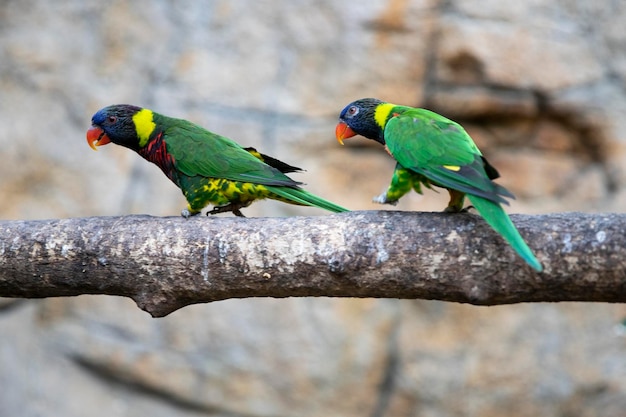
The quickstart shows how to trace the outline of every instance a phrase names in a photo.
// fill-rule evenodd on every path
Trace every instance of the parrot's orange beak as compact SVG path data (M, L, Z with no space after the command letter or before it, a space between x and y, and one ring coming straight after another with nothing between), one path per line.
M94 150L97 150L97 146L105 145L111 142L109 138L106 134L104 130L99 127L93 126L87 131L86 136L88 145Z
M342 146L343 144L343 140L352 137L356 135L356 134L345 122L341 121L336 125L336 127L335 134L338 141Z

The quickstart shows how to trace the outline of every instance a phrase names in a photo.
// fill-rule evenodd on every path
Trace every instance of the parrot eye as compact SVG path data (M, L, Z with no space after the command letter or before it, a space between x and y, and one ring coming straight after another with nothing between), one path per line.
M354 106L352 106L348 109L347 114L350 116L355 116L359 111L358 107Z
M115 116L108 116L107 121L108 123L113 124L117 121L117 117Z

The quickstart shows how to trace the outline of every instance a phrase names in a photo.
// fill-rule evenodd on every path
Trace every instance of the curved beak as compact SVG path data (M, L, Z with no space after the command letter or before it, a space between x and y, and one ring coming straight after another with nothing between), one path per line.
M341 121L339 121L339 122L336 126L335 132L336 136L337 139L340 144L343 145L343 140L352 137L356 135L356 134L345 122Z
M87 143L93 150L97 150L97 146L105 145L111 142L109 138L106 134L104 130L97 126L93 126L87 131L86 135Z

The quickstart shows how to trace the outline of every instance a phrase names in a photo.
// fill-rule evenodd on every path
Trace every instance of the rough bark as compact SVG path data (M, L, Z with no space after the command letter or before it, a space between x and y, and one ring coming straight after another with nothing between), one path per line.
M512 219L544 265L544 273L535 273L477 215L378 211L366 211L316 217L267 218L208 218L200 216L187 220L176 217L162 218L143 216L79 218L57 220L0 222L0 296L36 298L88 294L105 294L131 297L143 309L154 316L164 316L186 305L232 298L309 296L419 298L487 305L548 301L585 301L626 302L626 215L569 213L533 216L513 215Z

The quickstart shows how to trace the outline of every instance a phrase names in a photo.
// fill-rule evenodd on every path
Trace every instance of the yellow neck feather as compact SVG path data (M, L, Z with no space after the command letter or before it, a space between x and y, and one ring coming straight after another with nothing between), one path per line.
M143 109L138 112L132 117L139 140L139 146L142 147L146 145L148 141L156 126L156 125L153 121L153 112L148 109Z
M394 104L388 103L382 103L377 106L375 110L374 117L376 122L378 126L384 129L390 113L393 108L396 107Z

